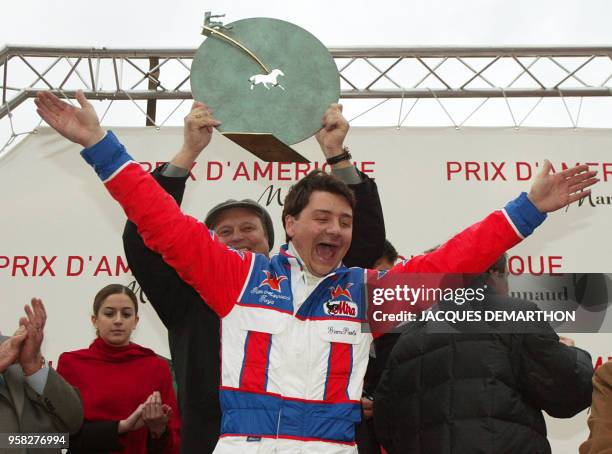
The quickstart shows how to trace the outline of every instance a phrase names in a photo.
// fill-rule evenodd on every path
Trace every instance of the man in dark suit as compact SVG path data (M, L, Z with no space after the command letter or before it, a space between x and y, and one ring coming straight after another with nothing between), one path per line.
M0 433L75 433L80 427L83 420L82 405L78 393L53 370L48 365L42 356L40 349L43 340L46 314L42 301L33 298L31 307L26 305L26 317L22 317L19 322L19 328L12 337L0 336ZM4 449L0 448L0 453L25 454L28 449ZM36 449L37 454L59 454L61 449Z

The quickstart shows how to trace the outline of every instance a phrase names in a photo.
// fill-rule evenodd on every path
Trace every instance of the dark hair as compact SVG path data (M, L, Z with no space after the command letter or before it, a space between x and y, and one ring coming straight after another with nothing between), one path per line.
M328 192L345 198L351 207L351 209L355 209L355 197L351 189L342 181L334 176L317 169L312 171L302 179L291 187L285 198L282 216L283 227L285 227L286 221L286 217L290 215L297 218L303 210L309 204L311 194L316 191ZM286 241L291 240L285 231Z
M385 239L383 248L383 252L380 258L378 259L384 259L388 261L389 263L393 264L397 260L399 255L397 251L393 245L386 239Z
M137 298L133 291L129 288L123 285L119 284L111 284L104 287L95 295L93 305L93 313L97 316L100 309L104 301L110 296L116 294L124 294L128 296L132 302L134 306L136 316L138 312L138 307Z

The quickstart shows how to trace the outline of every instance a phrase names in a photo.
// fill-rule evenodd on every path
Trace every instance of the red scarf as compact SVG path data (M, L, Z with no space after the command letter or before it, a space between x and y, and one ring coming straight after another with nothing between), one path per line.
M90 421L113 420L121 420L126 418L155 391L160 391L163 402L173 407L174 416L168 429L172 435L177 435L179 423L177 405L167 364L151 350L133 343L123 347L114 347L107 344L101 338L97 338L87 349L64 353L59 358L57 371L72 385L79 389L83 403L85 420ZM125 448L121 453L146 454L147 430L146 426L141 429L121 435L121 442ZM164 450L169 453L178 452L178 438L170 445L174 448Z

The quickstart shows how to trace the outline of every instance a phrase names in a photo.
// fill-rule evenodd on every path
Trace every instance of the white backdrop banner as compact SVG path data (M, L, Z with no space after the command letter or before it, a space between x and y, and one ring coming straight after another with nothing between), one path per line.
M385 215L387 236L403 256L415 255L443 241L529 188L545 157L551 160L556 171L582 162L599 171L600 181L590 198L550 216L532 237L509 252L511 273L591 272L610 273L612 252L612 130L519 129L465 128L460 130L433 128L414 129L376 128L353 128L347 140L358 168L377 180ZM95 335L90 320L93 297L102 286L115 282L129 284L134 281L123 254L121 236L126 216L109 196L98 179L78 154L79 148L45 128L30 136L0 160L0 197L2 209L0 260L0 330L6 334L15 330L24 305L33 295L44 299L49 315L45 346L46 358L55 361L61 352L87 346ZM228 198L252 198L267 206L275 223L277 249L282 241L281 204L289 186L314 168L321 168L324 159L313 138L295 147L313 162L309 164L261 162L228 140L218 135L191 170L183 206L186 212L201 219L210 207ZM115 128L115 132L134 158L149 170L172 157L182 143L182 128ZM586 411L569 420L548 420L553 452L577 452L577 447L586 437ZM148 303L143 305L135 341L169 357L165 330ZM576 343L590 352L596 366L612 356L612 334L575 334Z

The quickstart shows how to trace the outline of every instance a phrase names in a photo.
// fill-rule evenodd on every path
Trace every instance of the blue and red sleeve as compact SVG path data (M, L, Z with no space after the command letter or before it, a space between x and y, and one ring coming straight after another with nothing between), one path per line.
M532 233L546 219L546 214L541 214L528 198L526 193L522 193L519 197L507 204L503 209L495 211L482 220L470 226L452 238L433 252L417 256L407 261L402 262L391 269L390 273L400 272L445 273L481 273L485 271L498 260L503 253L517 244Z
M93 146L82 151L82 156L94 169L111 195L123 208L128 218L135 224L147 247L160 254L167 263L174 268L184 281L191 285L221 318L230 312L240 293L247 277L253 260L252 254L231 250L218 241L215 234L200 221L181 212L180 208L172 197L163 190L156 181L133 160L113 133L109 131L104 139Z
M545 219L546 215L539 212L523 192L518 198L510 202L501 210L496 211L461 232L432 252L417 256L396 265L385 274L372 270L367 270L368 294L375 288L383 289L406 285L415 288L423 287L428 288L455 287L464 282L460 275L484 273L507 251L533 232ZM373 311L377 309L373 304L368 304L368 318L373 335L377 337L393 328L398 323L390 322L379 323L374 320ZM384 306L388 312L399 313L403 310L416 312L424 310L433 302L421 302L414 306L404 301L400 303L396 302Z

